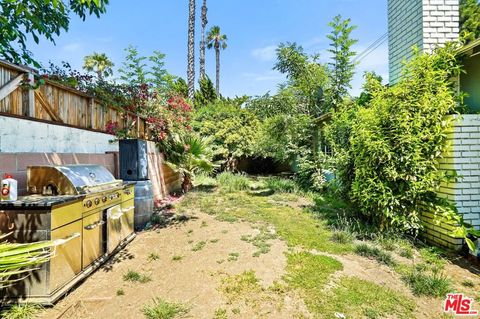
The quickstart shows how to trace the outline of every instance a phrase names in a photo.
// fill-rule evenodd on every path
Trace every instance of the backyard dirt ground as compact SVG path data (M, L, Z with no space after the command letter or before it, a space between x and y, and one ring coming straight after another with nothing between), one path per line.
M259 235L260 230L257 224L241 220L225 221L197 210L188 210L189 219L155 230L142 232L123 250L53 307L43 310L38 318L145 318L142 309L156 298L185 305L188 309L187 318L319 318L342 318L340 313L331 312L320 314L311 312L301 292L294 289L284 289L283 284L287 275L287 254L307 250L289 245L278 235L268 239L269 247L268 252L255 255L259 248L244 238ZM374 260L359 256L351 252L336 254L309 249L310 254L332 257L343 265L343 269L333 272L323 290L328 292L341 286L341 278L353 277L370 282L393 291L412 301L413 306L411 315L392 312L378 316L360 312L347 318L407 318L411 316L418 318L442 318L442 298L424 297L415 297L393 269ZM477 292L480 281L473 268L469 270L449 262L444 270L454 279L456 289L477 298ZM129 271L135 271L152 279L144 283L126 281L123 276ZM259 284L250 282L242 277L252 270ZM395 254L395 258L406 264L415 262ZM474 284L469 288L461 286L460 282L469 280ZM269 225L268 232L275 234L277 230ZM233 288L226 287L236 280L237 287Z

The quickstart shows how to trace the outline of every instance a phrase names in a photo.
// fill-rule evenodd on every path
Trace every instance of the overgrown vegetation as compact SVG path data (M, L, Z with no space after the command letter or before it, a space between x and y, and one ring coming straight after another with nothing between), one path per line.
M23 305L14 305L10 308L1 312L1 318L6 319L29 319L33 318L43 309L41 306L32 304L25 304Z

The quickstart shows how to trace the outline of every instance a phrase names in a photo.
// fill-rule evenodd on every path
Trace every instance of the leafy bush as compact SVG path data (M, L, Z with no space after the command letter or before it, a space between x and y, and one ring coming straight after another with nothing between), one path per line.
M22 305L14 305L10 308L7 310L3 311L0 313L0 317L4 319L28 319L35 318L38 313L43 309L41 306L32 304L26 304Z
M249 189L250 180L245 175L241 174L236 174L229 172L223 172L217 176L217 180L220 187L222 191L228 192L243 191Z
M448 173L437 169L437 162L441 155L447 148L447 130L452 123L445 116L455 111L456 103L456 95L449 80L452 75L460 72L453 48L449 46L431 55L417 52L414 58L405 65L402 79L394 86L384 88L375 76L369 76L365 87L369 97L354 113L346 106L334 115L332 133L343 132L344 136L337 134L330 134L335 153L342 161L337 172L344 187L343 191L359 209L365 219L377 225L382 229L391 228L413 232L421 228L420 216L421 212L427 210L439 215L451 218L454 214L448 203L439 199L435 192L443 181L448 180ZM353 182L350 186L349 177Z

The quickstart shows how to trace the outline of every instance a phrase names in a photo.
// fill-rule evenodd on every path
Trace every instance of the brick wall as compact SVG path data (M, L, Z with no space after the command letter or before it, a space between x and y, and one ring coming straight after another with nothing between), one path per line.
M18 181L19 192L20 196L26 194L27 188L26 182L27 180L27 167L35 165L56 165L79 164L96 164L104 166L115 175L115 154L76 154L54 153L0 153L0 177L3 177L5 173L12 174L14 178Z
M480 230L480 115L471 114L469 115L455 116L455 125L447 132L449 141L449 149L443 156L439 163L439 168L443 170L455 171L457 175L456 181L451 183L446 183L442 185L438 193L441 196L450 200L455 203L458 211L463 217L466 222L471 224L478 230ZM455 249L461 248L462 240L457 238L453 238L450 234L452 226L447 223L436 224L433 220L433 216L425 212L422 217L426 228L426 237L431 241L444 246Z
M446 42L458 40L459 34L459 0L423 0L423 48L426 52L430 52L439 45L445 44Z
M389 43L389 65L390 83L396 83L401 74L402 62L404 59L408 59L412 56L412 52L411 48L415 45L421 49L423 48L423 44L422 37L423 33L422 28L422 0L388 0L388 21Z
M401 75L402 61L407 60L412 57L412 48L414 45L426 52L431 52L436 46L441 45L449 41L453 41L458 40L459 28L459 0L388 0L388 12L389 52L389 62L390 84L396 83Z

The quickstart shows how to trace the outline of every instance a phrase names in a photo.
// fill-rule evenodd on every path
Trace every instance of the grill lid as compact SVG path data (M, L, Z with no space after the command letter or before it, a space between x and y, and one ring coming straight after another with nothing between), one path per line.
M56 195L74 195L87 194L114 187L122 183L120 180L116 180L112 174L104 167L100 165L64 165L62 166L34 166L28 167L27 176L27 181L28 189L31 194Z

